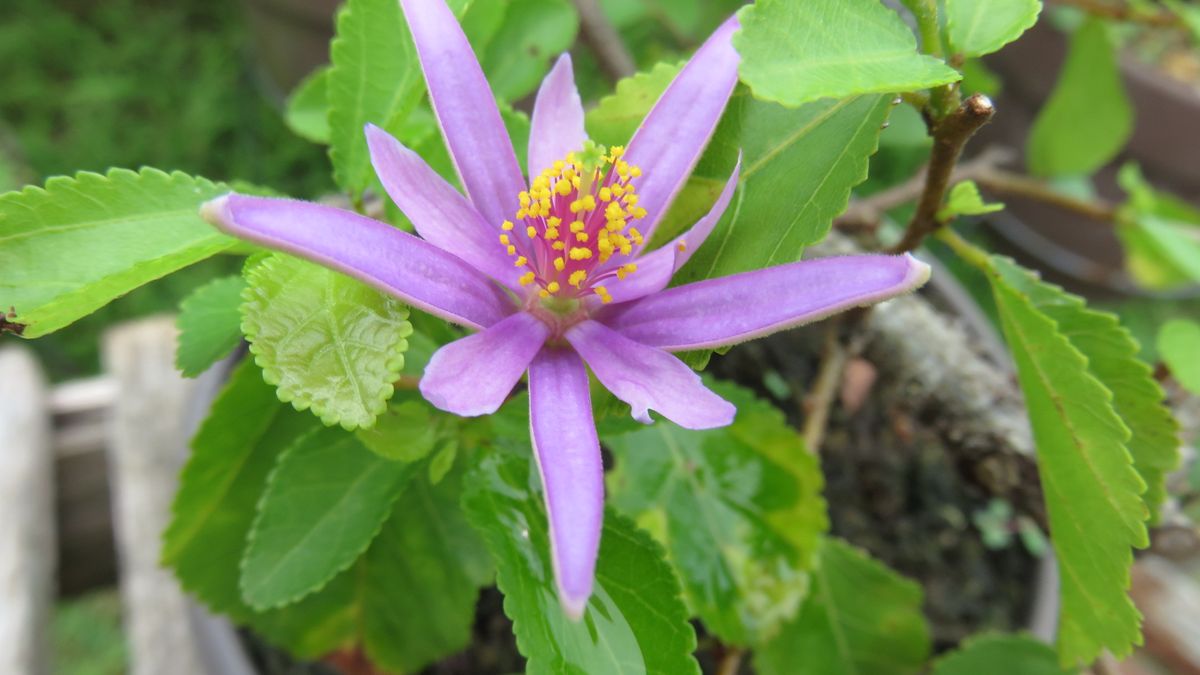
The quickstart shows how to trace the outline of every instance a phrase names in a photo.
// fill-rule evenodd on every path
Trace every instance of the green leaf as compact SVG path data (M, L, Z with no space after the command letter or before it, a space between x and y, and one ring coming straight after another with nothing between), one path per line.
M357 197L374 181L363 129L365 124L373 123L395 133L424 96L425 86L419 61L399 4L396 0L349 0L337 17L336 36L330 47L331 63L327 85L330 155L337 184ZM468 4L466 0L455 0L450 3L458 14Z
M1200 282L1200 213L1189 204L1167 193L1155 189L1145 180L1137 166L1131 163L1122 167L1118 174L1118 182L1130 197L1121 210L1116 230L1125 248L1126 266L1133 277L1140 283L1150 288L1160 289Z
M958 649L940 658L936 661L931 675L1073 675L1078 669L1063 669L1058 665L1054 649L1030 636L1020 635L986 634L973 637L960 645Z
M723 185L732 170L739 149L744 153L740 183L726 212L710 237L681 271L677 283L716 277L799 260L805 247L822 239L828 232L832 219L846 208L851 188L866 179L869 157L875 152L882 126L892 105L888 96L872 95L833 101L819 101L792 110L755 99L742 88L734 94L707 150L693 175L692 184Z
M922 593L919 585L900 576L854 547L835 539L827 539L821 548L818 568L814 576L813 587L796 620L786 625L780 635L755 653L755 670L763 675L904 675L919 672L930 652L930 633L921 611Z
M1133 109L1122 82L1115 49L1103 20L1089 19L1073 34L1066 60L1054 90L1034 122L1026 148L1028 169L1033 173L1044 176L1090 173L1112 159L1126 143L1133 129Z
M609 672L616 673L699 674L699 667L691 654L697 643L679 594L679 586L658 545L628 521L612 513L606 514L594 592L581 621L570 621L560 607L554 585L545 512L536 471L531 469L527 440L518 453L499 450L488 454L468 475L463 500L468 521L481 533L497 567L497 584L505 596L504 611L513 621L519 650L528 658L528 674Z
M470 641L478 590L492 581L494 570L482 539L466 521L459 503L462 490L462 471L453 471L435 486L425 479L422 464L398 500L381 532L362 561L360 601L367 654L381 667L399 672L417 672L431 662L465 648Z
M1034 287L1008 262L991 257L989 276L1003 330L1016 364L1038 451L1037 458L1060 572L1062 605L1058 636L1058 653L1064 666L1090 662L1106 648L1119 657L1129 654L1134 644L1140 644L1139 614L1126 594L1130 581L1131 547L1143 547L1149 542L1144 522L1149 513L1140 495L1147 489L1126 447L1131 433L1114 410L1113 394L1089 368L1089 359L1067 336L1105 316L1082 309L1068 298L1055 314L1071 322L1063 327L1047 314L1045 287ZM1114 355L1126 350L1125 340L1115 344ZM1099 334L1096 341L1112 339L1111 335Z
M503 6L503 19L484 34L479 31L468 33L496 98L507 101L516 101L535 91L549 68L551 60L572 47L579 25L578 15L568 0L490 0L486 2L474 2L467 16L482 11L494 15L500 11L497 6Z
M1127 329L1121 326L1116 315L1088 309L1082 299L1043 282L1005 258L995 258L994 263L1006 282L1027 295L1037 308L1056 323L1060 332L1087 358L1088 370L1113 394L1112 407L1132 433L1126 445L1133 458L1134 466L1148 486L1142 498L1154 518L1166 496L1165 478L1178 464L1178 426L1165 403L1165 393L1154 378L1152 368L1138 358L1139 346Z
M322 67L307 76L290 94L285 105L284 120L288 127L298 135L315 143L330 144L329 108L327 91L330 72L330 67Z
M248 272L249 287L244 294L242 329L251 344L251 349L268 382L277 385L279 398L301 410L310 408L327 425L339 424L348 430L371 426L393 393L393 385L403 366L406 337L412 333L407 310L396 300L348 276L287 255L273 254Z
M192 453L182 472L172 510L173 518L163 538L163 564L173 567L184 588L196 595L215 612L226 613L239 622L252 613L242 601L237 586L243 547L262 488L277 456L295 439L317 426L316 419L297 413L279 402L272 388L263 381L260 370L247 359L240 364L212 406L212 410L191 442Z
M367 448L386 459L412 463L424 458L432 452L436 444L443 435L442 421L447 417L435 409L414 391L406 391L397 394L372 428L359 430L356 436Z
M969 57L980 56L994 52L1017 38L1036 23L1042 4L1040 0L946 0L944 5L946 37L952 53Z
M738 416L733 426L709 431L689 431L663 421L634 432L603 437L606 446L615 454L616 468L610 475L610 500L615 507L645 523L661 523L659 534L680 577L690 605L711 632L727 644L750 645L766 641L796 614L808 587L820 535L829 527L821 494L822 478L816 458L805 450L802 440L773 405L756 399L753 393L728 383L708 382L716 392L737 406Z
M945 204L936 214L937 220L944 223L960 216L982 215L1002 210L1005 204L1000 203L985 203L974 181L967 180L955 184L950 191Z
M587 112L585 121L589 137L603 145L626 145L644 118L667 87L682 68L683 63L662 63L657 64L650 70L621 79L616 85L614 93L602 98L596 106Z
M740 72L742 81L749 85L756 97L790 106L797 106L820 98L837 98L872 93L889 93L913 91L958 81L962 75L938 59L918 53L914 35L899 15L876 0L760 0L738 13L742 28L734 37L734 45L741 56Z
M200 204L228 191L227 187L177 172L170 174L149 168L136 172L116 168L105 175L84 172L72 177L51 177L42 188L33 187L0 195L0 312L3 328L30 338L52 333L140 286L232 247L236 243L200 219Z
M241 339L239 306L246 283L239 274L214 280L198 288L182 301L177 322L179 333L176 365L185 377L195 377L233 350Z
M388 460L366 449L355 437L337 428L326 428L300 438L279 457L260 502L242 562L241 585L244 600L259 611L289 604L319 589L358 558L377 535L405 481L413 474L412 465Z
M1156 343L1159 354L1179 383L1193 393L1200 394L1200 323L1183 319L1174 319L1163 324L1158 333Z

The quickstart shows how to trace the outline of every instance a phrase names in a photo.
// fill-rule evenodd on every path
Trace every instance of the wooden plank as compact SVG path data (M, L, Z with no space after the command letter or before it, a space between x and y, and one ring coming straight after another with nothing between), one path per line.
M0 476L0 509L4 522L0 532L0 673L39 675L48 672L47 628L54 597L55 543L54 498L54 469L46 386L36 361L26 349L18 347L0 349Z
M158 317L121 325L105 333L101 354L106 369L116 381L118 394L113 405L108 445L110 478L114 503L114 521L126 633L130 645L131 671L135 675L204 675L205 671L189 614L189 602L170 572L159 566L161 533L167 525L187 437L182 412L192 383L180 377L173 365L176 330L172 318Z

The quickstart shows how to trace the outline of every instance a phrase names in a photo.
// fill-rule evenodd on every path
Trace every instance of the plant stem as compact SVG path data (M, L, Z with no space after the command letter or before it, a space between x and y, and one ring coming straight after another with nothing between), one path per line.
M717 668L716 675L735 675L739 671L742 659L745 653L743 649L734 646L722 645L723 649L719 659Z
M614 82L635 73L636 67L632 56L615 28L604 14L597 0L574 0L574 5L580 17L580 36L589 49L595 56L605 74Z
M1078 199L1054 190L1043 182L1026 176L998 169L992 168L977 173L974 178L980 185L998 194L1006 194L1024 197L1077 213L1097 221L1115 223L1118 219L1118 209L1107 202L1100 200L1093 202Z
M1115 20L1142 24L1159 27L1169 27L1173 28L1182 27L1182 21L1177 15L1169 11L1146 10L1124 2L1107 2L1103 0L1056 0L1058 4L1072 6L1082 10L1094 16Z
M940 230L936 235L938 239L947 245L962 259L985 273L992 269L992 262L987 252L964 239L950 228Z
M839 334L843 323L842 315L838 315L825 322L825 342L819 368L812 388L803 403L804 423L802 433L806 448L810 453L817 454L821 445L828 425L829 413L841 382L849 353L847 348L843 345Z
M903 237L890 251L897 253L907 252L916 249L926 237L942 226L935 216L943 201L958 159L966 143L977 130L989 121L996 110L989 98L981 94L974 94L965 101L952 113L935 121L932 131L933 147L923 190L916 209Z

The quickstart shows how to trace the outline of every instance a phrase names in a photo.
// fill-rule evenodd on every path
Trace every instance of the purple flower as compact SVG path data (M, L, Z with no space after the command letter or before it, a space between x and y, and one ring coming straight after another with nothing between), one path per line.
M532 117L528 184L520 169L486 79L451 11L440 0L402 0L437 117L467 196L462 195L415 154L375 125L365 129L372 162L387 192L413 224L420 238L351 212L301 201L228 195L203 206L204 216L227 233L343 271L429 313L479 331L441 348L431 359L419 387L433 405L461 416L485 415L496 411L528 370L532 440L550 521L552 556L560 599L568 616L581 617L592 589L603 514L603 470L590 399L586 363L599 382L632 408L634 418L649 424L649 408L685 428L704 429L731 424L735 408L705 387L697 374L668 352L713 348L740 342L913 290L929 277L929 267L911 257L870 255L804 261L666 289L671 278L705 240L728 205L739 176L736 166L713 208L688 231L656 250L643 249L706 146L737 80L738 57L730 42L738 23L730 18L707 40L658 101L626 148L605 149L586 140L582 107L567 54L560 58L539 89Z

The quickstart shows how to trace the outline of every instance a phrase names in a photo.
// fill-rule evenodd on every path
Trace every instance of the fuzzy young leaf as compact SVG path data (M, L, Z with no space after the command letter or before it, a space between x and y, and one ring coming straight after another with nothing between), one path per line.
M347 429L371 427L393 393L393 384L403 367L404 353L412 327L406 320L409 312L396 300L342 274L288 255L274 254L250 270L242 309L242 330L251 344L251 349L268 382L277 385L279 398L301 410L309 408L327 425L339 424Z
M585 121L589 137L598 142L607 145L626 145L658 99L682 68L682 63L657 63L652 69L622 79L616 84L614 93L601 99L595 107L587 112Z
M713 233L677 277L678 284L798 261L805 247L824 238L834 217L846 208L851 188L866 179L869 157L875 152L883 124L891 107L890 96L871 95L834 101L818 101L793 110L755 99L741 88L733 96L707 150L694 173L690 185L724 185L740 149L744 155L739 186L729 206ZM673 208L680 208L679 198Z
M363 130L366 123L373 123L389 131L396 132L425 95L423 76L410 33L397 0L349 0L339 14L336 23L336 36L330 47L331 65L327 85L330 156L338 185L358 196L374 182L373 174ZM467 0L451 0L450 5L458 14L468 4Z
M1047 302L1048 286L1032 287L1022 271L1000 258L985 259L999 318L1017 367L1038 450L1037 458L1060 572L1062 605L1057 650L1064 666L1090 662L1106 648L1121 657L1142 641L1139 630L1140 615L1125 592L1130 582L1131 548L1148 545L1145 521L1149 513L1140 495L1147 489L1126 446L1131 433L1114 410L1113 394L1089 367L1088 355L1072 343L1072 337L1093 339L1096 352L1113 359L1112 364L1124 363L1129 339L1108 316L1085 310L1079 300L1062 294L1057 307ZM1054 310L1068 325L1061 325L1046 312ZM1091 335L1079 331L1094 331L1096 322L1107 324Z
M952 53L969 57L980 56L994 52L1016 39L1035 24L1042 7L1041 0L945 0L945 33Z
M610 476L610 497L614 506L643 522L662 524L659 540L666 546L690 603L708 630L729 644L750 645L764 642L796 614L807 590L820 534L829 526L821 493L822 476L816 460L774 406L756 399L752 393L728 383L708 382L717 393L737 406L738 418L731 427L708 431L689 431L663 421L630 433L604 436L604 443L616 455L616 468Z
M905 675L919 673L931 649L929 630L921 613L922 593L917 584L900 576L861 551L839 540L829 539L823 543L811 590L796 619L785 626L779 636L755 652L755 667L763 675Z
M1179 383L1193 393L1200 395L1200 325L1194 321L1176 319L1164 323L1158 333L1156 343L1159 354Z
M792 107L823 98L838 98L864 94L914 91L957 81L962 75L938 59L918 53L914 34L898 14L876 0L760 0L739 12L742 30L734 36L734 45L741 56L740 75L757 97Z
M384 459L364 447L355 437L337 428L325 428L300 438L279 457L260 502L242 562L241 585L244 600L259 611L289 604L319 589L358 558L377 535L403 485L414 474L413 465Z
M1048 176L1091 173L1112 159L1126 143L1133 129L1133 109L1122 83L1116 51L1104 22L1098 19L1090 19L1077 29L1071 39L1070 49L1054 90L1033 124L1026 149L1028 168L1037 175Z
M136 172L116 168L104 175L89 173L48 179L44 188L30 187L0 196L0 327L30 338L54 332L140 286L230 248L236 241L218 232L199 217L200 204L228 191L228 187L176 172L169 174L149 168Z
M981 215L1002 210L1005 204L1000 203L985 203L977 187L973 181L968 180L956 183L950 191L945 204L935 215L940 222L948 222L959 216Z
M992 259L1005 282L1025 293L1038 309L1058 324L1058 329L1087 359L1089 371L1113 394L1112 405L1115 412L1130 429L1131 435L1126 445L1133 458L1134 466L1148 486L1143 499L1154 519L1166 496L1165 478L1179 463L1178 425L1165 403L1165 393L1154 378L1151 367L1137 358L1139 346L1114 315L1088 309L1082 299L1043 282L1005 258Z
M496 97L506 101L516 101L536 90L552 59L569 49L574 42L579 25L578 16L570 2L562 0L490 0L486 2L474 2L464 17L464 27ZM468 30L473 15L488 14L486 22L475 22L476 26L487 24L482 30Z
M506 597L504 611L513 621L519 650L528 658L527 672L532 674L589 672L699 674L699 667L692 654L697 642L679 594L679 584L662 555L662 548L628 521L611 512L605 515L594 593L581 620L572 622L561 609L555 592L546 517L536 471L531 468L527 440L518 451L491 452L468 474L463 503L468 520L482 535L497 566L497 584Z
M1054 649L1030 636L1019 635L985 634L970 638L954 651L938 659L934 664L932 675L1074 675L1078 669L1065 669L1059 666Z
M324 67L315 71L307 77L292 91L287 100L284 113L284 120L288 127L298 135L315 143L329 145L330 137L328 94L329 67Z
M241 339L239 306L246 283L241 276L231 276L214 280L198 288L182 301L177 322L179 332L176 365L185 377L195 377L233 350Z

